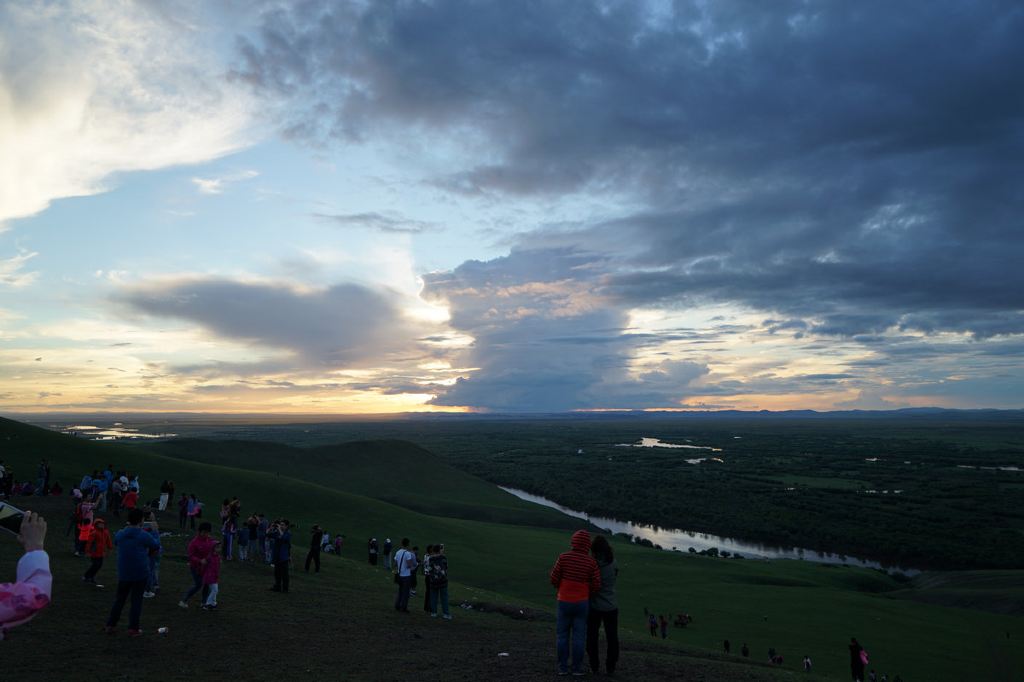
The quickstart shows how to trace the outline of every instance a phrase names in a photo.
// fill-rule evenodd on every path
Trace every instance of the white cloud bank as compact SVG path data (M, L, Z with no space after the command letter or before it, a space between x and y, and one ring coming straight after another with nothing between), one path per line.
M250 121L250 99L221 78L222 68L214 52L203 46L202 22L172 20L155 5L100 1L56 3L0 3L0 160L0 222L39 213L57 198L88 195L103 191L112 172L146 170L213 159L241 147Z

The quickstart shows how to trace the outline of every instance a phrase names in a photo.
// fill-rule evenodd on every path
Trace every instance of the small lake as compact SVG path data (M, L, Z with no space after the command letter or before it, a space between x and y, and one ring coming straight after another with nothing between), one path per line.
M679 444L664 442L657 438L642 437L640 441L636 443L628 443L618 444L617 447L631 447L654 448L682 449L701 450L705 450L713 452L722 452L722 449L708 446L703 446L688 444Z
M608 518L592 516L580 511L572 510L545 498L513 488L498 486L503 490L521 499L557 510L567 515L585 520L612 533L622 533L646 539L668 550L687 552L691 546L698 551L715 548L753 559L781 559L804 560L820 563L881 569L890 572L898 572L911 576L919 574L919 570L885 564L879 561L851 557L844 555L794 547L785 547L751 542L705 533L640 524Z

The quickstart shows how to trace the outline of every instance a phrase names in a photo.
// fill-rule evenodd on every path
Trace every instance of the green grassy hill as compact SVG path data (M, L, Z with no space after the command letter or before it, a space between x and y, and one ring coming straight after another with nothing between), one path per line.
M525 502L485 481L452 467L429 452L409 442L392 440L354 442L311 448L297 448L277 443L242 441L217 441L182 439L146 445L147 450L173 457L251 471L282 473L288 476L387 502L433 515L510 524L575 529L579 523L555 511Z
M245 587L249 570L255 572L251 595L236 605L241 627L251 605L254 642L276 637L275 624L326 622L348 631L388 629L391 585L365 564L365 538L409 535L419 546L444 541L451 559L453 601L473 597L551 613L554 599L545 576L556 554L568 545L566 529L536 527L544 520L481 481L442 466L423 451L403 443L364 443L305 451L271 449L265 444L162 444L158 447L89 442L0 419L0 456L20 474L33 475L40 456L50 460L56 479L65 484L109 462L140 472L146 498L164 477L176 480L179 491L194 491L215 507L222 497L238 494L245 510L289 517L304 530L315 522L348 536L347 555L317 583L318 607L261 616L268 573L264 569L230 565L226 579ZM734 665L716 660L723 638L732 640L734 653L746 641L758 663L772 646L786 656L786 670L795 670L805 652L815 661L815 678L846 679L845 641L854 634L871 650L873 667L908 680L1017 680L1024 667L1024 650L1014 644L1024 625L1022 617L906 600L908 587L874 571L787 561L770 562L692 557L615 542L620 568L620 624L631 641L621 669L626 680L641 669L674 679L680 670L701 670L681 679L735 679L771 677L779 672L756 665ZM419 663L457 659L467 674L480 675L475 659L488 660L497 674L529 679L553 668L552 622L515 623L516 638L537 642L536 661L519 670L487 659L487 637L512 627L506 617L473 614L473 626L423 652L423 658L394 658L406 671L420 670ZM672 630L668 641L652 640L644 633L643 608L659 613L689 612L696 620L687 630ZM54 621L84 618L78 606L63 606L59 598L47 615L23 630L26 638L54 632ZM77 590L72 574L83 569L69 552L53 554L58 571L70 570L64 589ZM186 628L183 638L145 646L168 646L181 656L204 641ZM1022 572L1000 571L1002 578L984 594L991 597L1020 586ZM0 542L0 570L12 571L17 549ZM178 577L165 571L164 588L176 594L187 582L183 566ZM300 650L286 650L287 671L302 677ZM359 650L386 657L391 650L360 639ZM392 680L385 667L361 667L360 675ZM474 503L489 508L485 520L464 517ZM479 655L464 655L479 634ZM79 632L90 643L94 632L83 625ZM37 643L58 647L54 639L33 639ZM304 594L310 583L299 582L296 592ZM160 595L153 607L171 600ZM355 610L343 606L350 601L361 605Z

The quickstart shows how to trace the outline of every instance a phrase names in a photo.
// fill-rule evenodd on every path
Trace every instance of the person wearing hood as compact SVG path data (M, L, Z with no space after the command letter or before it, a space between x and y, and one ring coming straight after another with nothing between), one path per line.
M144 515L141 509L132 509L128 514L128 525L117 533L113 541L117 548L118 584L116 597L105 627L107 634L113 634L128 597L131 596L131 606L129 616L129 636L138 636L142 634L140 625L143 597L149 578L149 552L159 545L150 533L141 528Z
M549 575L551 584L557 589L556 647L558 662L558 675L569 674L569 658L571 641L572 666L571 671L574 675L581 675L587 632L587 622L591 596L597 594L601 587L601 574L598 564L589 554L591 539L588 530L578 530L571 537L570 550L559 555Z
M183 596L177 605L182 608L188 608L188 602L191 597L198 592L203 591L202 595L204 603L208 595L208 590L205 585L204 578L206 567L210 562L212 554L216 552L217 541L210 537L212 526L210 522L201 522L197 534L190 542L187 549L188 562L193 581L193 585Z
M83 582L100 587L95 581L95 577L102 566L105 556L113 547L113 541L103 518L96 518L93 523L91 531L85 543L85 555L90 558L91 564L82 578Z

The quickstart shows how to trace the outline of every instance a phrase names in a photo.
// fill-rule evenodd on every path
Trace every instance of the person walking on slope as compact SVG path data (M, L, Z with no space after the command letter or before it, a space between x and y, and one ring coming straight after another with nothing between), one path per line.
M371 538L368 542L368 560L370 565L376 566L378 562L378 547L376 538Z
M117 548L118 584L115 600L104 630L109 634L113 634L122 611L129 596L131 597L131 606L129 614L129 636L141 636L140 623L143 599L149 577L149 551L159 546L152 535L141 528L144 515L141 509L133 509L127 514L128 526L118 532L113 541Z
M388 536L383 543L383 548L384 566L386 570L391 570L392 566L392 559L391 555L393 546L391 539ZM372 559L370 563L375 563ZM372 549L370 553L373 553Z
M606 661L605 663L608 676L614 674L619 656L619 644L617 628L618 612L615 588L618 571L612 548L604 536L600 535L593 539L591 554L597 563L600 573L600 588L596 593L591 593L587 626L587 643L586 647L592 671L597 675L600 669L599 650L599 627L604 626L607 645Z
M590 533L585 530L578 530L571 537L570 550L559 555L549 575L550 582L557 590L556 648L558 661L558 675L569 674L570 636L572 659L572 675L583 675L582 665L584 656L590 598L601 589L601 576L598 564L588 553L591 547Z
M274 568L275 583L271 591L287 593L289 589L290 577L289 572L291 557L291 540L290 525L287 520L281 520L271 526L267 536L273 543L272 556L272 561Z
M413 575L417 568L417 561L416 556L409 548L409 539L404 537L401 541L401 548L395 554L396 577L398 585L398 592L395 602L395 611L408 613L408 605Z
M102 566L104 558L113 547L113 542L105 522L102 518L96 518L93 524L92 530L85 544L85 555L91 559L90 566L82 577L82 581L97 587L103 587L95 582L95 577Z
M216 541L210 537L212 526L210 522L202 522L195 537L190 542L187 549L188 564L193 581L193 585L183 596L177 605L182 608L188 608L188 602L192 596L202 590L202 598L204 602L208 594L204 581L204 575L206 568L210 561L211 555L216 553Z
M310 548L305 560L305 573L309 572L311 562L315 563L315 572L319 574L320 568L320 555L322 547L324 532L316 523L312 528Z

